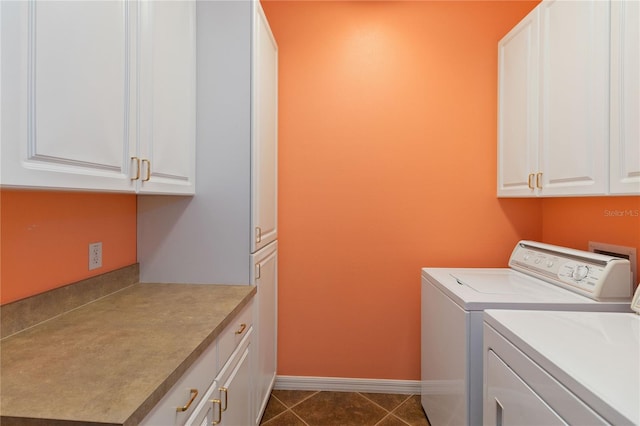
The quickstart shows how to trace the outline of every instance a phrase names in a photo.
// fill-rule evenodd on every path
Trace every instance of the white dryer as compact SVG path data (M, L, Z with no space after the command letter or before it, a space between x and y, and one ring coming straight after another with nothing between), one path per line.
M640 425L640 315L634 313L488 310L484 315L484 425ZM637 290L633 305L640 313L640 290Z
M432 426L449 425L481 425L483 420L483 310L490 309L567 311L629 312L633 285L629 260L531 241L519 241L511 254L508 268L423 268L421 278L421 397L422 405Z

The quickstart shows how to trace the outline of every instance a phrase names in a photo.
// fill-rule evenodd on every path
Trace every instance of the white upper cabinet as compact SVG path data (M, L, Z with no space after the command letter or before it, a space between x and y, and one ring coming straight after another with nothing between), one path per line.
M536 186L541 195L594 195L607 193L607 157L609 133L609 61L610 3L601 1L583 1L577 2L557 0L540 3L540 54L539 157Z
M640 33L640 1L617 1L612 3L611 103L610 192L616 194L640 194Z
M278 55L277 45L259 1L255 1L254 5L253 22L252 83L252 132L251 136L252 198L252 211L251 218L254 235L251 249L252 253L265 246L277 238L277 125Z
M132 25L137 10L123 2L2 2L2 121L1 148L2 160L1 185L99 189L129 190L129 146L136 141L130 123L135 116L130 108L132 101L132 84L131 63L135 56Z
M626 6L629 2L545 0L499 42L498 196L506 197L537 196L582 196L640 192L640 161L637 119L628 119L638 116L637 24L619 28L618 20L631 19L636 5ZM616 31L620 39L627 40L619 50L616 46ZM618 49L620 58L620 69L616 68L615 60ZM631 184L619 188L617 181ZM618 13L617 8L625 8L625 12Z
M498 46L499 64L498 75L499 79L498 108L499 119L498 124L498 195L525 196L533 193L531 186L531 173L537 169L538 155L537 149L538 143L538 68L536 64L539 62L539 8L532 11L500 41Z
M139 110L140 114L138 151L132 156L140 159L141 165L140 192L153 193L178 193L193 194L195 177L195 144L196 42L195 1L185 0L175 1L147 1L141 3L141 49L139 66L140 84Z
M128 1L85 2L24 1L1 3L2 81L1 182L2 186L76 189L95 191L157 191L151 182L168 176L179 184L177 192L193 193L192 182L190 190L184 191L184 180L194 175L185 169L193 163L184 156L193 154L195 119L195 38L184 33L195 34L195 8L191 2L179 2L174 6ZM168 36L176 43L165 44ZM177 191L170 188L163 192L172 193ZM169 166L166 161L169 156L173 164ZM173 9L170 16L164 9ZM173 139L169 148L167 138Z

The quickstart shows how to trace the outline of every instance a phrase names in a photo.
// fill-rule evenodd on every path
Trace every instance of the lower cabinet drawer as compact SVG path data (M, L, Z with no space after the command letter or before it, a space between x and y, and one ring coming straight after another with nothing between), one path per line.
M154 408L142 421L141 425L155 426L168 425L166 426L180 425L184 424L214 380L217 369L217 363L216 342L213 342Z
M218 356L220 361L224 363L238 346L253 324L253 302L248 304L242 310L223 331L218 338L218 345L219 349Z
M240 344L221 368L214 381L193 413L187 421L186 426L218 425L223 426L249 426L254 414L251 403L252 390L251 385L251 348L253 328L251 327L245 332Z

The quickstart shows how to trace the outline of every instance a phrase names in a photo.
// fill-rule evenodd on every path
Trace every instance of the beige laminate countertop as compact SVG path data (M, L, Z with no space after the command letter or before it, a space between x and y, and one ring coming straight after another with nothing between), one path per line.
M79 422L86 424L133 425L139 423L249 301L256 291L255 286L202 285L192 284L136 284L71 311L0 341L0 422L3 426L13 424L64 425Z

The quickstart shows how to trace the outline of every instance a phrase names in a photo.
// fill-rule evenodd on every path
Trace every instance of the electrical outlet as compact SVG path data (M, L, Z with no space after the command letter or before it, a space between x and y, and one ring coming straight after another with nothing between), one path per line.
M93 243L89 244L89 270L96 269L102 267L102 242Z

